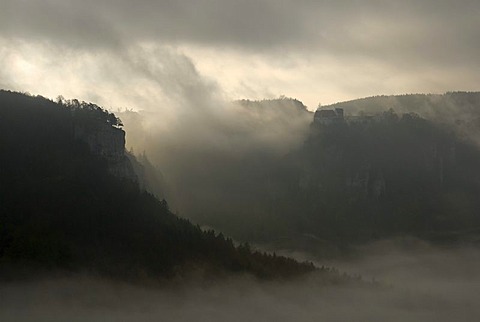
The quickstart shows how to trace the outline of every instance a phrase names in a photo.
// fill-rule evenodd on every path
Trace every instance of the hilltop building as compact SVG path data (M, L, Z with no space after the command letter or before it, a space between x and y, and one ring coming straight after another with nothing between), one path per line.
M320 124L325 125L338 124L344 122L344 110L341 108L336 108L334 109L317 109L317 110L314 115L314 122Z

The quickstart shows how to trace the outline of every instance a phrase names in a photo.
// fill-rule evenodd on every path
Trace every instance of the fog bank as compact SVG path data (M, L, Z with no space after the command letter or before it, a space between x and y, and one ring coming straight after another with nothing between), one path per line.
M380 283L376 285L324 285L315 275L307 279L280 283L266 282L260 283L246 277L207 283L189 282L176 287L148 288L83 276L21 283L3 283L0 287L0 319L4 321L207 321L420 321L478 321L480 314L478 303L480 291L480 250L476 248L439 249L425 244L421 245L397 247L390 242L383 242L364 249L360 258L334 262L343 270L353 273L363 273L366 279L374 278Z

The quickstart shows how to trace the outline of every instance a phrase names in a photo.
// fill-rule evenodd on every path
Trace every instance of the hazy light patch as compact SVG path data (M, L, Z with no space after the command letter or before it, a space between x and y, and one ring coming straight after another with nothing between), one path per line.
M200 72L215 80L228 96L237 99L247 98L254 99L274 98L283 95L297 98L306 104L310 110L315 110L319 102L323 105L367 96L424 92L429 93L441 93L451 90L453 81L456 89L473 90L480 80L480 76L468 73L461 67L446 67L440 70L426 66L421 68L411 66L407 68L401 64L392 64L380 61L372 57L355 57L345 62L345 58L327 54L301 53L279 56L268 53L254 53L246 51L219 50L195 46L181 46L182 50L190 57Z
M114 110L125 107L140 110L164 108L182 104L186 93L178 90L180 82L186 91L197 93L195 99L202 100L209 96L215 96L221 101L246 98L252 99L276 98L282 95L299 99L313 111L319 103L323 105L372 95L415 93L441 93L453 90L476 90L480 80L480 73L472 73L472 69L461 65L445 66L441 69L429 65L421 66L383 61L371 56L346 57L332 53L315 53L289 52L277 54L186 45L178 46L159 45L154 42L144 42L124 48L120 51L103 49L89 50L75 50L42 42L13 41L2 39L1 58L8 63L0 75L0 82L8 88L20 91L27 91L53 98L60 94L68 98L77 98L94 102ZM192 88L198 86L198 79L202 79L204 94Z
M22 58L16 57L15 57L13 63L12 61L13 68L13 72L23 78L36 78L39 76L37 76L39 71L33 63L29 62Z
M0 56L7 64L0 73L0 81L6 85L7 89L22 91L27 90L33 94L38 94L51 98L62 95L66 98L74 98L94 102L112 110L127 108L137 110L145 110L164 111L165 121L170 117L174 117L176 106L184 105L190 94L192 100L206 100L221 93L215 86L197 72L191 60L173 47L148 43L144 43L126 48L120 52L101 49L91 51L75 50L42 42L30 42L0 39L1 48Z
M105 90L104 97L108 96L109 92L106 87L105 80L102 74L102 66L105 60L105 55L97 52L74 51L60 46L55 46L41 42L28 43L23 41L16 41L0 39L0 43L6 50L2 54L2 58L10 62L3 70L0 76L10 85L8 89L20 91L26 91L52 98L62 95L68 98L75 98L92 101L109 106L106 100L98 101L99 95L96 91ZM28 66L28 70L24 69Z

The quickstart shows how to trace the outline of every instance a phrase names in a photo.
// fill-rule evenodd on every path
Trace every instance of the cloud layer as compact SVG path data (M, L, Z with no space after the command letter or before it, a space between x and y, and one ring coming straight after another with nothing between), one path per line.
M437 92L460 89L469 90L478 89L479 84L480 24L480 2L471 0L413 1L331 1L291 0L235 1L231 0L167 1L140 0L136 1L88 0L80 2L69 0L6 0L0 13L0 37L7 40L22 40L44 46L60 46L74 50L78 53L106 50L113 55L125 52L145 43L181 48L199 68L235 98L246 96L254 98L284 94L304 100L312 109L318 101L326 103L375 94L413 92ZM37 50L30 50L27 54L33 59ZM8 47L16 45L9 41Z

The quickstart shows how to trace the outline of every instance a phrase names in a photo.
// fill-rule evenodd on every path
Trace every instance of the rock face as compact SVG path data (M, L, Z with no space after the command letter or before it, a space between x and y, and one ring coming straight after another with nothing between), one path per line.
M108 161L110 174L111 173L116 176L132 180L138 182L138 180L132 165L125 152L125 132L120 128L112 126L107 123L101 123L94 126L88 126L77 124L74 125L74 138L84 142L90 147L91 152L106 159Z
M364 198L372 198L377 199L386 193L386 182L382 170L373 168L369 162L368 164L361 167L351 174L347 174L345 182L347 190L351 194L356 194Z
M87 143L91 151L95 154L106 158L110 160L117 160L125 155L125 133L122 129L111 126L108 124L102 124L94 128L88 128L85 126L75 125L75 132L74 130L75 139L79 139Z

